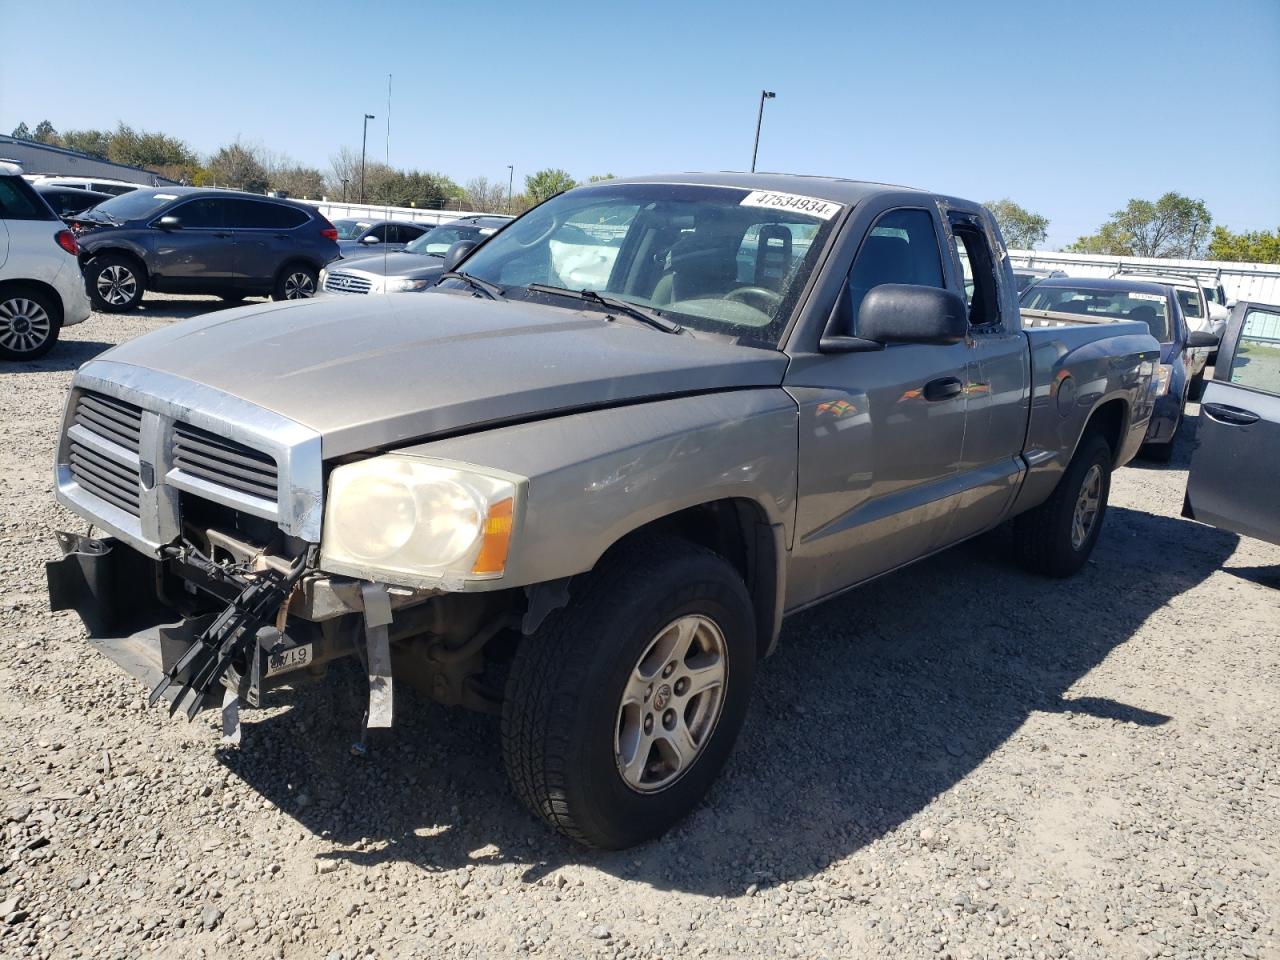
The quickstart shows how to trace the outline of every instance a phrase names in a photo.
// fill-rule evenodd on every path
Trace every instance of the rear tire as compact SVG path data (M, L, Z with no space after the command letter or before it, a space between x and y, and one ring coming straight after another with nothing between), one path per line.
M134 258L119 254L106 254L91 261L84 271L88 291L94 308L106 312L127 312L135 309L141 304L146 286L145 272Z
M60 332L61 308L53 297L43 291L15 286L0 294L0 359L14 361L28 361L38 359L48 353L56 343Z
M1047 501L1014 519L1015 547L1023 564L1033 571L1051 577L1064 578L1076 573L1089 558L1100 533L1107 505L1114 454L1109 444L1100 434L1091 432L1083 437L1075 455Z
M313 267L303 262L294 262L287 265L278 275L272 297L276 301L307 299L314 297L317 291L318 271Z
M651 537L617 549L575 587L571 605L553 614L537 633L521 642L512 665L503 706L502 730L505 765L513 787L525 804L560 833L590 847L621 849L662 834L698 804L726 762L746 714L756 662L754 614L744 582L731 565L712 552L672 537Z

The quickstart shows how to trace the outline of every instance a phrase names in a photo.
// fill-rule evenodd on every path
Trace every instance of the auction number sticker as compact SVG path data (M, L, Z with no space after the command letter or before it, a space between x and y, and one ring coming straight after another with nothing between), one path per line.
M268 654L266 675L269 677L306 666L312 659L312 644L303 644L275 653Z
M769 191L752 191L739 204L743 206L760 207L801 213L824 220L829 220L839 212L843 205L814 197Z
M1151 301L1158 302L1163 302L1166 298L1161 295L1137 292L1130 292L1128 295L1130 299Z

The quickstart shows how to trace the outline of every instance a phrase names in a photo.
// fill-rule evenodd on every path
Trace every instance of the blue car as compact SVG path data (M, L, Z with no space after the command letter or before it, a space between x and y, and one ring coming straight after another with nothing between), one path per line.
M1152 334L1161 344L1161 359L1156 379L1156 402L1142 450L1144 457L1168 463L1188 399L1190 349L1215 346L1218 341L1213 334L1190 330L1175 290L1164 284L1128 278L1103 279L1059 277L1045 279L1026 290L1020 301L1023 313L1044 321L1082 322L1139 321L1146 323Z

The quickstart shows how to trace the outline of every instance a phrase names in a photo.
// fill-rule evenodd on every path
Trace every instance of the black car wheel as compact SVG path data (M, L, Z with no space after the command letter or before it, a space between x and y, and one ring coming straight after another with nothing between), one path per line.
M277 301L304 299L314 297L317 291L318 271L305 263L294 263L286 266L277 279L273 299Z
M1054 577L1067 577L1078 571L1088 559L1099 537L1108 502L1112 467L1114 455L1110 445L1098 432L1088 432L1082 439L1074 457L1046 502L1016 517L1014 521L1015 546L1024 565L1039 573Z
M615 550L588 577L574 583L572 601L518 647L507 684L502 724L505 765L514 789L529 808L564 835L592 847L620 849L661 834L699 803L726 761L745 718L756 661L754 612L742 578L722 557L682 540L656 536Z
M124 312L134 309L141 303L145 289L145 276L137 262L128 256L109 254L92 260L85 270L86 283L94 308L108 312Z
M11 288L0 295L0 359L23 361L36 359L48 353L57 341L60 328L60 312L52 297L42 291L19 288Z

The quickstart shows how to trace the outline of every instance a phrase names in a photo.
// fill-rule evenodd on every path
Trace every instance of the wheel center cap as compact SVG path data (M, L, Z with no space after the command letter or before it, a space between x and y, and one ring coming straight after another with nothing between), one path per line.
M654 708L657 710L663 710L671 698L671 688L669 684L664 683L657 690L654 697Z
M24 334L29 332L31 327L30 321L25 317L19 316L12 321L12 327L15 332L19 334Z

